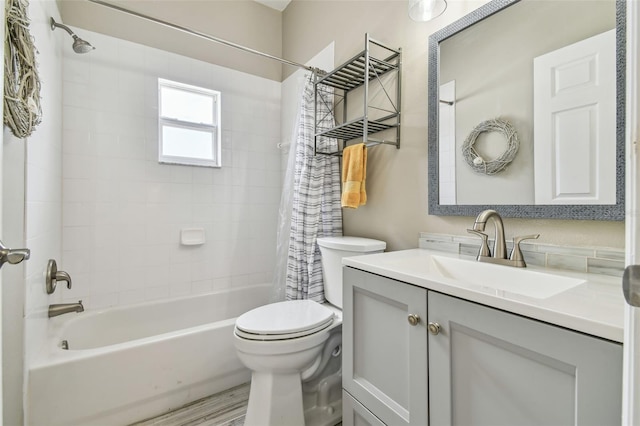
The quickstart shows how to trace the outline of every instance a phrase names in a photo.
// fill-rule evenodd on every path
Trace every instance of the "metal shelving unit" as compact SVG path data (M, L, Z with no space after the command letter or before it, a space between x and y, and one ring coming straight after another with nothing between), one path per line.
M333 116L337 117L335 110L342 107L342 121L330 127L326 125L327 116L319 116L317 106L315 112L315 154L332 155L341 155L341 150L334 152L323 152L318 150L318 140L322 137L329 137L341 140L343 149L349 141L360 140L369 147L382 144L400 147L400 104L401 82L401 49L392 49L372 39L366 33L364 50L331 72L317 77L314 86L316 106L319 102L325 102ZM363 97L363 110L362 115L352 119L348 118L347 100L356 97L359 91ZM372 88L379 88L375 95L382 96L382 101L371 102ZM369 136L383 132L385 136L394 135L389 139L376 139ZM379 55L385 58L380 59Z

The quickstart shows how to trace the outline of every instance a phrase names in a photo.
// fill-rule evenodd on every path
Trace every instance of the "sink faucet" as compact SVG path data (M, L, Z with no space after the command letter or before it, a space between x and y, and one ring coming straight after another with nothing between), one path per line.
M504 225L501 216L494 210L489 209L481 212L476 218L473 228L473 230L481 232L485 231L485 227L489 219L493 219L495 230L495 234L493 254L494 258L506 259L506 245L504 233Z
M57 316L68 313L73 312L79 313L84 311L81 299L78 303L58 304L53 304L49 306L48 313L49 318Z
M481 212L476 218L474 224L473 229L468 229L468 232L475 234L482 238L482 244L477 259L478 261L518 267L527 267L520 248L520 242L527 239L537 239L539 234L515 237L513 240L513 249L508 259L507 256L506 243L504 233L504 227L502 219L497 211L489 209ZM490 218L493 220L495 228L495 236L492 256L488 246L488 235L484 233L486 225Z

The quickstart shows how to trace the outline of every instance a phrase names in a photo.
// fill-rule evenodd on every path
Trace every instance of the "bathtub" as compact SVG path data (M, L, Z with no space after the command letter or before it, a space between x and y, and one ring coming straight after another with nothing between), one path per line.
M227 389L250 380L250 372L238 361L233 343L233 330L235 318L243 312L267 303L271 285L264 284L172 300L126 306L102 311L67 314L49 320L49 340L28 371L25 411L27 425L124 425L170 411L195 400ZM62 340L68 341L68 351L62 348Z

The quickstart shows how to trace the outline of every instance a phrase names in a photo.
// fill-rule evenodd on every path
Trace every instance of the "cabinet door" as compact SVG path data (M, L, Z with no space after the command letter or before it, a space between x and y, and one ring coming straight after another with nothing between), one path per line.
M427 333L425 323L426 313L426 290L421 288L350 268L344 268L343 349L343 388L387 425L426 425L428 401L427 394ZM408 321L409 315L416 315L421 319L414 327Z
M343 401L342 424L345 426L384 426L384 424L361 404L345 391L343 389Z
M622 346L618 344L437 293L429 292L429 321L440 325L440 332L436 335L429 334L429 358L430 420L432 425L620 425L621 419Z

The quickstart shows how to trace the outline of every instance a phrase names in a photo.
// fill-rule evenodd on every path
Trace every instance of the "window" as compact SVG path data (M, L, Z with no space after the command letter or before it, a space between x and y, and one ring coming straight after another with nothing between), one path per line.
M159 94L159 162L212 167L220 167L220 92L158 78Z

